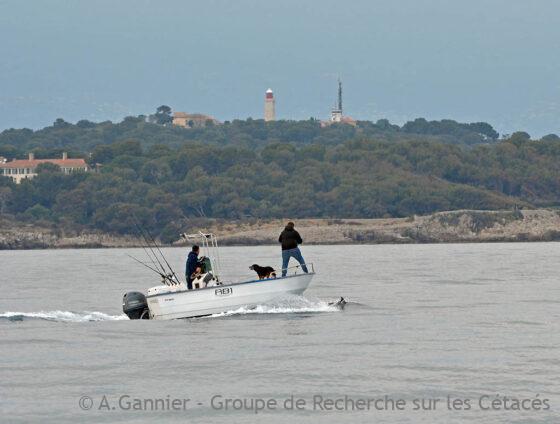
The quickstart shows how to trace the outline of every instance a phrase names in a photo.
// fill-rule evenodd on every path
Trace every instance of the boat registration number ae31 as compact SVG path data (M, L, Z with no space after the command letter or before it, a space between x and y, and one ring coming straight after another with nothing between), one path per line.
M227 296L232 294L233 293L233 289L230 287L225 287L221 288L215 289L215 295L218 296Z

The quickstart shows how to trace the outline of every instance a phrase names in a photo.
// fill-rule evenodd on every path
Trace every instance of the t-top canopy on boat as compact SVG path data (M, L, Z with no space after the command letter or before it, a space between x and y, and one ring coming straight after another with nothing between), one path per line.
M207 233L200 232L192 234L182 233L180 236L184 239L191 242L196 243L203 249L203 256L209 258L214 277L217 281L221 281L222 274L221 273L221 265L217 237L212 233Z

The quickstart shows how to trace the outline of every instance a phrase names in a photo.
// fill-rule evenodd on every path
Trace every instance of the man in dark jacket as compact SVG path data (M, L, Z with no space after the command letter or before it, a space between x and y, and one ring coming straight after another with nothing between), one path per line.
M192 276L195 271L197 267L199 250L199 246L194 245L188 255L186 263L185 275L187 284L187 287L190 291L192 288Z
M282 246L282 258L283 262L282 267L282 276L286 276L290 258L292 257L300 263L304 272L308 272L306 265L298 245L303 242L299 233L295 230L293 222L288 222L285 228L279 236L279 242Z

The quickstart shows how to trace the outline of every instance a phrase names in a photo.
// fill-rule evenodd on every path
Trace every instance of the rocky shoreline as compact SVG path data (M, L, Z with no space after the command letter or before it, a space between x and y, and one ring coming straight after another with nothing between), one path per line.
M297 228L304 237L306 244L383 244L497 242L560 241L560 210L541 209L537 210L493 211L463 210L437 213L431 215L402 218L372 219L304 219L296 220ZM56 229L39 227L0 220L0 249L92 248L138 247L142 245L142 241L139 237L114 235L92 232L82 232L78 234L69 234ZM211 220L204 230L216 233L219 237L221 245L255 245L276 244L278 235L287 220L276 220L241 222L234 221L224 222ZM186 244L178 239L173 245L180 246Z

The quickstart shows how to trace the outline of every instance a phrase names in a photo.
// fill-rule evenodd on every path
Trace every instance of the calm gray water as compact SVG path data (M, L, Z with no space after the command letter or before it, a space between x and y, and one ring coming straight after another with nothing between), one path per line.
M121 303L122 293L156 285L151 273L126 257L127 252L142 258L142 249L0 251L0 421L8 423L116 423L127 422L250 423L254 422L289 423L391 422L398 423L559 423L560 395L560 243L530 244L411 245L407 246L307 246L302 250L308 262L314 262L318 273L304 298L288 298L252 311L239 311L228 316L163 322L122 320ZM223 248L222 267L237 277L247 273L250 263L280 266L277 247ZM276 399L277 407L256 414L249 410L225 410L216 397ZM370 411L351 411L351 404L335 404L348 410L319 410L330 399L383 399L381 403L370 402ZM189 399L184 409L160 410L131 410L138 398L143 409L150 409L150 399ZM182 269L185 249L164 249L175 267ZM446 396L470 402L470 410L449 411ZM343 295L351 301L344 311L333 310L325 302ZM512 410L504 396L528 401L529 411ZM283 403L292 396L306 400L305 409L296 412ZM500 410L485 410L497 398ZM396 410L395 403L402 398L405 410ZM323 396L323 402L313 403L313 396ZM413 410L423 401L427 410Z

